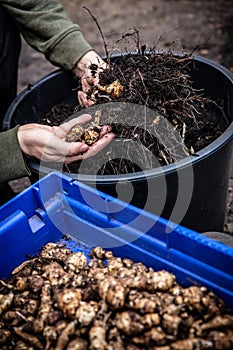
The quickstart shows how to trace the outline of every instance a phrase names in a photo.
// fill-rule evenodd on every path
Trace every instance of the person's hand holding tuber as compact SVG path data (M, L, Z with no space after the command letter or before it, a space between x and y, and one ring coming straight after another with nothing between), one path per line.
M73 70L74 74L81 79L82 91L78 91L78 100L81 106L86 107L90 106L94 103L90 100L92 99L87 99L87 97L86 92L94 85L98 85L99 81L99 73L108 67L107 66L107 65L102 59L95 51L91 50L92 51L87 52L77 63L75 68ZM94 67L95 73L93 74L90 67Z
M54 127L33 123L23 125L18 127L18 139L21 150L26 156L53 162L61 162L68 164L78 160L82 160L90 157L94 155L104 148L114 137L113 133L108 132L109 130L108 126L103 126L100 138L94 145L90 146L82 142L66 142L66 137L73 125L80 124L84 124L88 122L93 118L88 114L84 114L80 116L62 124L59 126L52 126Z

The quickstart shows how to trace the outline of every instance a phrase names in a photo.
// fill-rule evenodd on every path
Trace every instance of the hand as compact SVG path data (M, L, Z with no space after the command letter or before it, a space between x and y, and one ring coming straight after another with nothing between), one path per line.
M93 101L87 98L87 96L86 92L90 89L92 85L98 85L99 81L99 73L103 70L107 68L107 65L95 51L89 51L78 61L74 70L73 69L74 74L80 78L81 80L82 87L82 91L78 91L78 99L81 106L86 107L93 105ZM91 65L93 64L97 65L97 70L94 78L89 67Z
M65 139L72 126L89 122L93 118L88 114L84 114L61 125L59 127L55 126L51 127L50 126L33 123L19 126L18 131L18 139L20 147L23 153L28 156L37 158L44 161L57 162L68 164L78 160L82 160L93 156L105 147L114 138L114 134L109 132L109 127L105 125L102 129L101 137L93 146L89 146L81 142L66 142Z

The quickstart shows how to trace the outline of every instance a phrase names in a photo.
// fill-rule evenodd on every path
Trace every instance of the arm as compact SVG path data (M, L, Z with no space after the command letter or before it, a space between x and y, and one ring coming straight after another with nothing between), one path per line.
M95 78L93 78L89 69L90 64L95 64L100 68L106 68L106 64L100 57L91 47L84 38L80 28L77 24L72 23L62 6L58 1L54 0L0 0L0 4L12 15L20 31L30 46L43 53L48 60L53 64L61 67L67 70L72 70L74 74L81 79L82 87L82 91L78 91L78 98L81 105L86 107L92 104L91 100L87 100L86 92L92 84L98 83L98 71Z
M0 183L6 182L22 177L31 175L30 171L27 167L25 163L24 158L19 145L17 136L18 126L8 131L0 133L0 146L1 150L0 155Z
M50 62L57 66L63 67L64 69L71 70L76 66L76 64L87 52L93 50L84 38L80 28L77 24L72 23L62 6L58 1L54 0L0 0L0 4L12 15L20 31L30 46L43 53Z

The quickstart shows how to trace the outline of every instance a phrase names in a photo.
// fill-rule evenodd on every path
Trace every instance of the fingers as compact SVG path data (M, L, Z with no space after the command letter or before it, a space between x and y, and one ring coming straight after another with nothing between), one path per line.
M89 73L86 73L81 80L82 87L82 91L85 92L85 93L89 91L92 84L93 85L94 83L94 78L91 77L91 74L89 78L87 74Z
M97 86L99 82L99 76L100 72L106 69L107 65L96 52L92 50L88 52L77 62L76 67L73 71L74 71L75 75L76 75L80 78L82 86L82 91L79 91L77 96L79 102L82 107L88 107L93 105L95 103L91 99L87 97L86 93L89 91L92 86ZM96 65L96 70L94 76L90 68L91 64Z
M88 102L86 93L85 93L82 91L78 91L77 95L79 104L83 107L88 107Z
M93 105L95 103L92 100L87 98L87 94L83 91L78 91L78 94L77 95L79 104L83 107L89 107Z
M92 119L92 116L89 114L83 114L78 117L72 119L67 122L64 123L54 129L55 135L59 137L60 138L65 138L72 127L77 124L84 124L88 122Z
M84 124L89 122L92 118L92 116L90 114L86 113L83 114L75 118L71 119L62 125L63 129L64 130L68 132L70 129L72 127L77 124Z
M100 138L102 138L105 134L110 133L112 128L110 128L112 127L108 125L104 125L101 130L100 134Z
M65 152L66 158L68 158L81 155L89 150L89 146L87 144L80 142L72 142L70 143L66 143L67 152L66 150Z
M92 146L83 154L83 159L88 159L86 158L92 157L102 150L105 147L112 141L115 135L112 133L107 133L101 138Z
M75 144L79 144L74 142L68 152L66 157L64 161L65 164L69 164L75 161L87 159L94 156L95 155L110 143L113 139L115 135L113 133L109 133L105 135L92 146L90 147L84 144L83 145L87 146L87 150L85 152L85 149ZM80 154L76 154L81 151L84 153Z
M43 147L42 152L42 157L40 157L40 159L47 162L47 161L58 162L67 164L72 162L73 161L78 160L82 160L83 158L83 153L87 151L89 149L88 145L85 144L81 142L74 142L68 143L63 140L62 140L54 135L52 135L47 142L45 147Z
M80 143L74 142L72 143L72 147L70 148L64 163L68 164L74 161L79 160L86 159L91 157L95 155L105 147L112 141L115 136L114 134L109 131L111 131L111 127L107 125L104 125L101 131L100 138L95 144L90 147L89 148L86 144L82 144L88 147L87 148L83 147L79 149L79 144L78 146L74 145ZM83 152L83 154L81 154L77 155L77 152Z

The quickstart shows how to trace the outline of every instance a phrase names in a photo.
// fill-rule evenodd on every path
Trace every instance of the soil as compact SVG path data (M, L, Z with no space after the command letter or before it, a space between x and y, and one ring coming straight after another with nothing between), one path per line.
M195 89L190 75L194 64L190 55L175 55L172 50L167 52L159 53L153 50L147 53L141 49L137 32L133 32L136 36L138 47L135 54L129 53L113 58L109 58L109 68L100 73L100 86L93 86L88 93L88 98L94 100L95 110L93 115L98 115L98 124L103 125L109 125L116 139L122 139L121 144L117 143L117 149L122 148L122 153L126 154L128 161L122 157L117 159L112 143L93 158L84 162L76 162L65 166L64 171L74 173L95 174L98 166L98 175L116 175L151 169L159 165L162 166L173 163L199 151L215 140L227 127L221 108L213 101L204 96L202 89ZM42 123L50 126L59 125L67 119L74 111L73 106L57 105L42 119ZM80 127L72 128L68 141L80 141L92 144L91 133L98 137L96 126L86 128ZM134 147L133 159L129 152L137 140L137 147ZM142 169L132 160L137 159L144 165ZM95 77L97 68L94 64L90 69ZM84 110L79 104L75 108L76 112ZM151 161L150 151L155 156L156 162ZM142 153L141 146L145 147L150 152ZM175 142L170 142L171 134L175 137Z
M167 49L175 46L180 51L189 52L194 50L196 54L210 59L221 64L233 72L233 9L231 0L204 1L182 0L114 0L104 0L100 2L96 0L62 0L63 5L72 19L80 25L87 40L99 54L105 54L104 46L99 32L95 23L83 6L91 10L94 15L98 20L104 34L109 50L114 53L118 51L119 43L115 44L121 36L135 28L140 32L140 41L144 43L147 48L154 47L158 49ZM28 84L32 84L56 68L46 61L41 54L36 52L23 42L19 68L19 76L18 91L24 89ZM232 176L229 187L228 206L227 210L226 231L233 232ZM121 50L125 49L126 42L121 42ZM29 182L25 179L26 187Z

